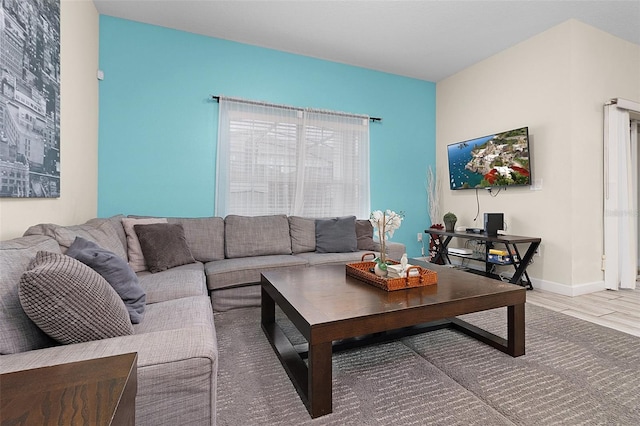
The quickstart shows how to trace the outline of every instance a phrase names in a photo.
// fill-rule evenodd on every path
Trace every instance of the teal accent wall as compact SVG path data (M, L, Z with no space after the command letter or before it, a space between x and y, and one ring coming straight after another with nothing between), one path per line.
M371 70L101 15L99 63L105 77L100 83L99 126L98 213L102 217L119 214L196 217L214 215L214 202L218 104L210 99L210 95L224 95L296 106L360 113L384 118L382 123L370 123L371 177L371 210L388 209L406 212L406 220L391 240L406 243L409 256L419 256L421 244L416 242L416 234L429 226L425 182L428 165L435 167L435 83L418 80Z

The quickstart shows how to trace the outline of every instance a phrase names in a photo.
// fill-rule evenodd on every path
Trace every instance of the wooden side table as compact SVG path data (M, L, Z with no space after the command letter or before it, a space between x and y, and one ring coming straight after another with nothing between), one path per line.
M135 399L137 391L137 352L114 356L8 373L0 375L0 424L4 426L17 424L28 425L87 425L135 425Z

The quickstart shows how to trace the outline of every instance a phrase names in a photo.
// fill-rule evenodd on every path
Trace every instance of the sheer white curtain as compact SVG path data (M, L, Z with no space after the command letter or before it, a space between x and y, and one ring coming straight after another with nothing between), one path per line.
M605 272L605 288L609 289L628 288L632 289L636 287L638 234L637 223L638 206L637 201L637 134L637 121L631 119L630 111L640 113L640 104L628 101L621 102L605 105L605 160L604 217L604 252L606 261Z
M369 217L369 117L330 112L295 108L220 97L216 190L216 215L223 216L230 214L251 215L283 214L316 217L351 215Z

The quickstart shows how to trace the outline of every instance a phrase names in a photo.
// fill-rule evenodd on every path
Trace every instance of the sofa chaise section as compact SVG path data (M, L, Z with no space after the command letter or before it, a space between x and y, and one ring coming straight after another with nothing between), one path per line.
M142 425L215 425L217 373L218 363L217 345L213 327L200 325L190 326L183 321L181 327L174 326L167 329L70 345L58 346L2 356L0 360L0 374L17 371L79 361L133 352L138 352L138 390L136 398L136 423ZM203 309L200 314L206 315Z
M138 390L136 400L136 424L149 425L176 424L215 425L218 353L211 302L206 288L203 264L199 262L174 268L154 274L147 272L138 272L139 283L146 290L147 302L142 322L133 325L133 334L65 345L60 345L41 332L22 310L18 298L18 289L20 278L38 251L65 253L77 235L102 245L121 256L126 256L127 248L119 217L105 219L94 219L82 225L67 227L50 224L42 224L29 228L25 237L0 242L0 292L3 318L0 327L0 373L4 373L133 352L138 352ZM12 318L4 318L6 312Z

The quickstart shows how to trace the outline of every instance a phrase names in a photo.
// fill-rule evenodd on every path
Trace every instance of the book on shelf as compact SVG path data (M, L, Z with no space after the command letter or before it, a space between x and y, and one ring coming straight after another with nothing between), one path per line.
M487 262L491 263L502 264L511 264L512 260L511 256L505 256L496 254L492 254L490 253L487 258Z
M489 250L489 254L492 254L501 256L505 256L509 255L509 252L507 250L495 249L493 249L493 248Z

